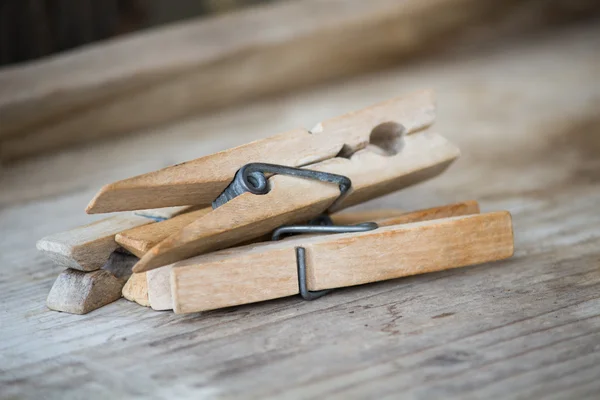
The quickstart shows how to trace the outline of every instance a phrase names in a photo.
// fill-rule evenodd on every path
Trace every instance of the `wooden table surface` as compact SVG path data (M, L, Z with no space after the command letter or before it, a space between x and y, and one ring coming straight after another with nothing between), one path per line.
M364 76L159 127L151 132L10 165L2 171L0 197L0 398L58 399L143 397L156 398L402 398L490 398L533 399L598 398L600 391L600 56L600 26L588 26L496 46L475 54L467 51ZM514 216L516 255L507 261L339 290L310 303L296 297L197 314L181 315L144 308L123 299L84 316L56 313L45 308L45 298L60 269L34 250L37 238L103 217L85 215L84 206L102 184L300 126L311 128L317 121L419 88L436 88L439 108L437 130L461 146L462 158L446 173L432 181L367 204L360 208L395 207L409 210L469 199L481 201L483 211L508 209Z

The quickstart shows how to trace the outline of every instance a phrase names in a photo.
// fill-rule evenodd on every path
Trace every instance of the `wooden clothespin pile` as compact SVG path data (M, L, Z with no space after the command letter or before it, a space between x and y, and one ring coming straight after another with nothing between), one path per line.
M197 312L300 294L306 299L314 299L333 289L509 258L514 253L511 215L505 211L480 214L477 202L471 201L412 212L381 210L365 213L338 211L438 176L460 155L457 147L431 129L436 114L432 92L422 91L322 122L310 131L299 129L160 170L106 185L90 202L87 213L124 212L116 216L40 240L37 248L66 269L57 279L46 302L51 309L82 314L122 297L157 310L173 309L177 313Z

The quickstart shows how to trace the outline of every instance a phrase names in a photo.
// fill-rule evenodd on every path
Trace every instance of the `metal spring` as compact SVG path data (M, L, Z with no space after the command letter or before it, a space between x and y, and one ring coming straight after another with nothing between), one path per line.
M284 166L275 164L259 163L249 163L240 168L236 173L233 180L225 190L213 201L212 205L213 209L217 208L234 198L246 192L261 195L268 193L269 189L268 180L265 174L278 174L338 184L340 192L340 195L330 207L336 205L345 195L351 187L351 180L346 176L313 170Z
M369 231L379 228L376 222L368 222L355 225L334 225L329 216L323 216L312 221L320 223L330 223L330 225L297 225L281 226L273 232L272 240L279 240L284 234L319 233L352 233ZM323 296L332 291L331 289L316 291L309 291L307 286L306 269L306 249L300 246L295 248L298 274L299 290L301 297L305 300L313 300Z
M249 163L240 168L236 173L232 181L214 201L211 206L215 209L242 194L248 192L259 195L263 195L269 192L268 180L265 174L276 174L292 176L337 184L339 188L340 194L330 206L330 210L343 199L350 189L352 184L350 179L346 176L330 173L312 170L265 163ZM361 232L372 230L378 228L378 224L371 222L348 226L335 226L328 215L324 214L310 221L308 225L283 226L273 231L272 240L278 240L284 235L289 234L312 233L338 233ZM306 264L305 247L296 247L296 251L299 285L299 292L304 300L313 300L330 292L332 290L308 291L306 277Z

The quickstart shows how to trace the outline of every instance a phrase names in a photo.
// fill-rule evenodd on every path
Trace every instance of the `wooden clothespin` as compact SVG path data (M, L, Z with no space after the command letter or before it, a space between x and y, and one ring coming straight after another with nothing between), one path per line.
M150 248L172 232L181 228L189 221L209 212L210 209L195 210L181 207L143 211L131 216L127 214L109 218L65 232L49 236L38 241L38 248L59 265L69 267L61 273L54 283L47 300L48 307L54 310L78 314L84 314L119 299L122 293L123 297L158 310L171 309L171 292L168 279L170 269L162 268L150 272L150 277L146 278L146 273L134 274L125 283L137 258L123 252L117 245L124 243L129 244L123 247L138 257L143 255ZM477 202L465 202L426 210L416 213L408 213L397 210L377 210L366 212L348 212L331 215L331 219L336 224L356 224L369 221L375 221L381 226L438 218L470 214L478 212ZM137 227L117 233L132 222L144 224ZM271 240L267 237L258 239Z
M402 124L408 134L428 128L435 120L434 94L429 89L378 104L372 107L323 122L311 130L298 129L180 164L106 185L98 193L87 207L87 213L98 213L190 205L210 206L229 184L237 171L245 164L252 162L279 164L291 167L302 167L339 156L348 156L372 144L379 145L387 151L393 151L401 133L397 124Z
M406 97L394 99L371 107L323 122L310 132L298 130L255 142L196 160L108 185L99 192L88 207L88 212L103 212L178 205L204 205L212 203L214 209L171 234L144 254L134 268L134 272L143 272L194 256L229 247L263 236L281 225L304 222L326 211L333 212L392 192L433 177L445 170L459 155L458 148L428 128L434 122L435 108L432 92L424 91ZM121 235L120 239L127 247L125 236Z
M304 235L273 242L266 242L223 250L182 261L169 266L148 272L148 292L151 306L156 309L173 309L177 313L188 313L250 303L299 294L309 300L319 297L331 289L444 270L508 258L513 255L513 238L511 218L507 211L479 214L475 205L455 207L453 214L451 206L406 214L404 220L413 222L387 225L381 222L379 228L365 225L362 232L327 235ZM440 215L464 214L460 216L429 219ZM389 222L403 221L399 216Z
M512 226L509 212L480 214L477 202L468 202L409 213L396 211L368 215L336 213L343 209L429 179L443 172L459 155L458 148L430 129L436 114L431 91L423 91L325 121L311 131L296 130L185 163L107 185L92 200L86 210L90 213L124 211L128 212L70 232L42 239L37 246L59 264L69 267L55 283L48 300L49 307L65 311L83 313L114 300L119 289L126 298L156 309L173 309L177 312L191 312L249 303L300 293L306 299L316 298L331 289L458 267L511 257L513 250ZM109 274L111 261L132 266L133 273L126 285L124 278L130 273ZM275 242L265 242L270 237L278 238L284 233L306 233L300 236ZM152 218L152 211L131 211L171 206L157 218ZM314 218L329 214L326 226L315 225ZM339 233L335 235L306 235L310 233ZM123 250L132 254L124 261Z
M64 232L44 237L37 242L37 248L59 266L65 268L56 280L47 299L47 306L54 310L78 314L83 314L120 299L123 286L131 273L131 267L138 259L119 250L120 246L115 239L115 235L135 227L147 227L191 210L184 206L150 210L143 210L114 216Z
M111 253L118 249L119 245L115 240L115 235L132 228L144 226L168 219L187 212L191 207L170 207L152 210L146 210L122 214L100 220L93 223L42 238L37 242L36 247L58 265L81 271L94 271L100 269L109 259Z
M374 222L380 227L426 221L459 216L477 214L479 213L479 204L474 201L468 201L412 212L405 212L398 210L377 210L366 212L344 212L331 215L332 222L336 225L348 225ZM134 274L130 280L131 282L123 291L125 297L140 304L150 306L156 310L173 310L170 278L173 265L171 265L146 272Z

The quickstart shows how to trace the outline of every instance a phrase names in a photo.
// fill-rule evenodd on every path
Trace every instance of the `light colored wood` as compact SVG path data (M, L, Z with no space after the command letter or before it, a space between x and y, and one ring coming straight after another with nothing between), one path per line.
M46 302L47 307L52 310L76 314L86 314L89 312L118 300L121 296L122 290L125 280L114 276L109 272L104 270L100 270L89 272L85 272L72 269L67 269L59 275L51 289Z
M476 213L480 212L476 201L460 203L424 210L417 216L414 212L408 213L404 211L389 209L362 211L344 212L333 214L331 217L334 223L340 225L350 225L370 221L378 222L382 226L413 222L419 220L431 219ZM168 220L146 225L121 232L115 236L115 241L121 246L140 258L160 242L183 228L197 219L205 215L213 209L207 208L200 210L189 212L175 217ZM268 236L256 238L258 240L270 240Z
M147 278L147 284L141 283L139 278L130 278L123 289L123 296L142 305L149 305L156 310L163 310L172 309L171 291L169 282L170 268L164 267L155 271L150 271ZM137 237L137 240L129 240L130 246L126 246L119 238L119 233L116 237L115 241L139 257L155 244L176 231L190 222L208 213L211 209L204 209L183 214L162 222L146 225L123 232L126 237ZM378 209L378 215L385 218L380 224L382 226L422 219L427 215L440 217L449 210L454 213L469 209L473 204L467 203L461 205L448 206L429 210L425 210L417 215L410 213L390 219L390 212L384 213ZM60 307L59 304L68 304L67 309L78 309L73 305L81 303L86 299L71 291L62 290L51 292L52 303L55 309ZM364 222L370 220L365 213L356 215L350 214L345 217L350 219L345 222L352 223ZM159 218L168 216L169 212L148 214ZM101 302L95 302L96 308L106 305ZM86 313L93 310L92 306L87 306ZM63 282L63 278L59 277L57 282ZM142 245L140 249L136 248L135 244ZM185 210L181 209L171 212L180 212ZM375 216L374 212L369 217ZM351 222L352 218L357 222ZM62 296L62 301L58 298Z
M148 287L146 273L145 272L141 273L135 273L131 275L124 286L122 290L122 296L126 299L130 301L135 302L143 306L148 307L150 306L149 298L148 293Z
M574 2L569 0L541 1L524 1L507 6L494 0L338 0L331 1L305 0L290 2L282 2L211 19L196 19L103 42L27 64L4 68L0 74L0 139L0 159L9 160L92 139L125 134L137 129L154 127L184 116L275 93L304 88L315 83L392 65L408 56L461 44L467 41L483 45L500 36L509 36L521 31L528 31L580 14L599 10L594 1ZM280 21L275 30L272 21ZM472 29L475 25L486 29Z
M183 214L165 221L158 222L154 224L145 225L121 232L115 236L115 241L121 246L136 256L141 257L160 242L211 211L212 207L203 209ZM376 210L361 212L349 212L338 214L331 216L335 224L353 224L380 219L387 219L406 214L406 212L390 209L384 210ZM255 240L251 240L248 242L271 240L268 234L263 237L259 237Z
M67 269L57 278L47 298L47 304L50 309L78 314L84 314L106 305L121 297L121 292L132 273L132 266L138 259L134 256L127 253L116 251L111 253L101 270L88 272Z
M186 207L173 207L159 210L145 210L138 215L134 213L128 213L104 219L63 232L44 237L37 242L36 247L58 265L83 271L91 271L99 269L105 264L112 252L119 247L115 239L115 235L122 231L153 223L155 218L168 218L185 211Z
M147 277L147 286L149 302L152 309L157 310L171 310L173 307L170 286L170 278L172 266L166 266L164 267L149 271L146 273Z
M373 221L381 227L407 223L474 214L479 214L479 204L475 201L468 201L459 203L441 206L428 209L409 212L403 212L391 209L385 210L375 210L352 212L345 212L332 215L332 219L335 224L341 224L350 225ZM153 306L154 309L164 310L172 309L172 300L170 278L172 266L164 266L147 272L148 276L152 276L152 284L150 284L150 279L148 279L148 286L147 290L151 293L151 297L162 300L155 301L157 307ZM227 251L227 254L231 254L237 251L233 248Z
M111 253L119 247L114 238L117 233L135 227L152 223L151 219L131 214L119 215L105 219L64 232L51 235L39 240L36 245L37 249L42 252L56 264L62 266L84 271L93 271L101 268L108 259Z
M475 214L480 214L479 204L473 200L468 201L441 206L400 214L396 216L386 217L382 214L379 219L373 219L380 227L424 221ZM335 217L333 222L337 222ZM368 220L366 218L363 222Z
M293 295L299 293L295 252L293 248L274 249L267 253L263 251L252 252L252 249L239 248L240 251L225 255L221 258L213 256L204 260L193 258L174 265L171 277L171 289L173 309L176 313L185 313L209 310L279 298ZM264 246L259 246L260 251Z
M427 130L402 138L402 150L394 155L382 155L369 148L355 152L345 166L341 164L324 167L323 170L345 175L352 180L352 186L347 196L329 210L334 212L399 190L435 177L445 171L460 155L459 149L445 138Z
M600 217L598 138L600 131L598 108L600 72L600 25L596 24L498 44L480 53L467 51L445 57L434 51L427 61L339 82L161 127L150 131L4 167L0 195L0 304L0 388L3 397L16 399L139 398L249 398L253 399L358 398L484 399L531 400L593 399L600 390L600 354L597 349L600 314L598 253ZM483 211L509 209L514 219L516 256L503 262L421 275L338 290L314 302L303 301L296 296L244 306L187 315L153 311L122 299L83 316L49 311L43 303L60 270L31 246L35 239L90 222L90 216L80 212L100 185L171 164L176 157L190 159L295 126L305 126L424 84L435 87L439 99L438 122L447 137L461 147L462 157L440 178L373 201L356 209L396 208L410 210L478 198Z
M511 218L509 212L496 212L384 227L369 232L294 238L275 243L253 245L227 250L221 254L217 253L190 259L173 265L171 275L173 309L177 313L189 313L244 304L297 294L298 288L296 256L295 249L300 246L306 249L307 286L309 290L321 290L362 284L500 260L511 257L514 251L514 244Z
M350 154L368 145L371 131L384 122L393 121L401 122L408 132L414 132L425 128L432 124L435 118L435 104L432 91L425 90L377 104L365 109L336 118L331 123L326 122L311 133L300 129L253 142L211 155L131 178L105 185L91 201L86 210L89 213L97 213L185 205L209 205L230 183L238 169L249 162L260 162L299 167L335 157L342 149Z
M350 234L343 234L330 241L322 239L313 243L301 244L306 249L307 283L309 290L317 290L342 287L385 280L500 260L511 257L514 252L514 242L511 215L506 211L456 217L384 227L370 233Z
M228 247L259 237L282 225L304 222L324 212L339 195L339 188L332 184L286 176L274 176L269 179L270 191L264 195L255 195L248 192L242 194L190 224L161 242L144 255L134 267L136 273L170 264L193 256ZM405 137L402 152L394 156L383 156L366 149L356 152L350 159L336 158L312 165L310 169L344 175L352 180L353 186L337 209L370 199L423 181L442 173L459 155L458 149L444 138L431 132L425 131Z
M141 257L157 244L169 236L174 234L187 225L210 212L213 208L205 208L199 210L188 212L167 220L148 225L141 226L118 233L115 237L115 241L121 246L136 256Z
M388 208L388 209L363 210L357 211L344 211L330 215L330 217L335 225L352 225L364 222L368 222L400 216L406 214L406 211Z
M105 185L91 201L86 210L89 214L157 207L173 206L189 204L208 205L216 198L231 181L236 171L245 164L252 161L257 161L294 166L301 166L333 157L339 152L343 144L338 142L328 144L326 140L305 130L300 129L264 139L198 159L182 163L153 172Z

